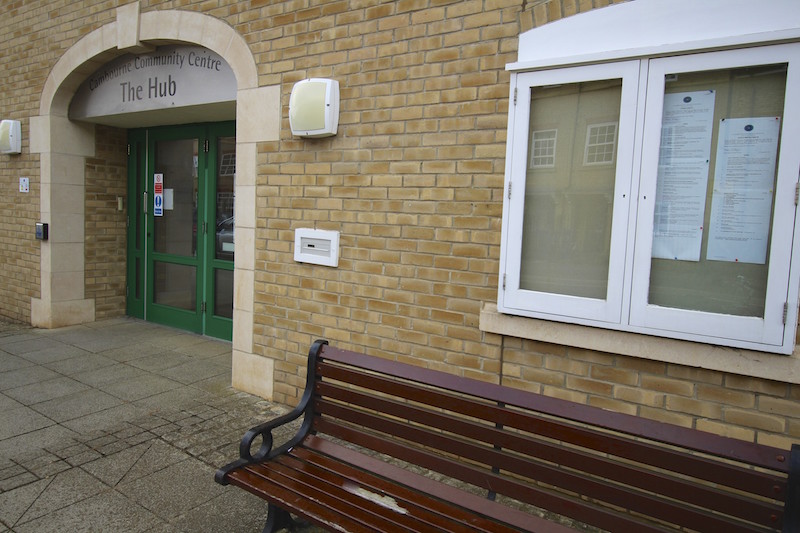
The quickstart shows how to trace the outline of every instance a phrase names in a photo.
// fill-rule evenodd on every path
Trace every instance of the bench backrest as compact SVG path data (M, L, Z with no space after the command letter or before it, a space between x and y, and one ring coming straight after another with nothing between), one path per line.
M733 439L408 365L319 344L312 348L309 382L314 381L314 431L336 437L456 480L510 505L533 506L610 531L674 531L674 526L700 531L790 531L785 503L790 490L798 491L795 472L791 490L788 475L791 460L800 462L800 447L791 458L786 450ZM793 520L799 510L790 511Z

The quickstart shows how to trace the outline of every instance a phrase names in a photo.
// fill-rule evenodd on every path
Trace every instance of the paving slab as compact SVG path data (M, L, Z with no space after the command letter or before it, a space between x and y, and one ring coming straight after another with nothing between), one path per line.
M13 409L0 411L0 440L3 440L33 432L52 425L54 421L28 407L23 406Z
M33 409L56 422L64 422L107 410L122 404L121 400L105 392L95 389L90 389L59 398L36 404Z
M46 484L22 515L11 527L16 529L18 525L36 519L100 493L107 488L104 484L84 471L76 468L65 471L51 478L45 478Z
M262 530L266 516L266 503L246 493L216 484L213 479L215 469L237 457L239 439L249 427L286 412L289 408L231 389L231 343L127 318L52 330L45 330L0 322L0 533L17 533L63 531L175 533L216 532L242 533Z
M115 397L126 401L131 402L180 388L182 384L162 376L145 373L145 374L125 380L117 381L110 384L100 385L100 389Z
M88 386L66 376L60 376L42 383L34 383L19 387L5 390L4 394L20 403L28 406L39 403L67 396L83 391L88 390Z
M0 372L0 391L18 387L34 383L40 383L55 378L60 377L60 374L41 366L35 365L4 372Z
M44 349L25 353L20 356L32 363L41 364L53 363L77 357L89 355L91 353L79 348L61 343L48 343L48 346Z
M22 357L13 355L0 349L0 372L5 372L31 366L35 364L31 361Z
M163 524L163 520L159 519L156 515L137 505L115 491L106 491L43 516L37 519L15 526L14 530L18 533L61 533L67 531L73 533L120 532L133 533L146 531L157 525Z
M225 487L217 484L213 481L214 468L195 459L189 459L168 467L150 475L128 483L120 484L116 489L140 505L166 520L170 520L206 503L226 492ZM174 489L180 487L179 491Z

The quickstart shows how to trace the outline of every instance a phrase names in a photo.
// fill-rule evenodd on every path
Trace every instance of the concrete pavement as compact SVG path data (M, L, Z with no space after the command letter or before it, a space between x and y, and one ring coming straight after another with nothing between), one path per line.
M231 344L133 319L123 318L53 330L44 330L0 322L0 533L57 532L260 532L264 525L267 504L239 489L217 485L213 480L214 469L236 457L239 438L249 427L285 412L286 408L230 388Z

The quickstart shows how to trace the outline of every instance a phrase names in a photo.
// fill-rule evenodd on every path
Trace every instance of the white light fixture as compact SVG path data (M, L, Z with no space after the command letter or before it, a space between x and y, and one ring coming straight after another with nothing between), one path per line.
M0 123L0 154L21 154L21 126L20 121L14 120L2 120Z
M338 126L339 104L339 88L338 81L329 79L317 78L310 78L296 83L291 92L289 104L289 118L292 135L303 137L324 137L336 135Z

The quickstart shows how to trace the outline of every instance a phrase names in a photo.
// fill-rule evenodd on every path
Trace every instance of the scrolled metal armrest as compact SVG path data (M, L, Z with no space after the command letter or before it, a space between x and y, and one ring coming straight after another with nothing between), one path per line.
M215 480L219 483L224 485L228 483L227 476L230 472L242 466L270 459L285 452L300 443L311 430L312 422L314 417L312 400L315 378L317 359L322 349L328 342L324 340L317 340L312 345L309 352L306 386L302 397L299 403L291 412L254 427L247 431L241 440L239 447L240 458L218 470L215 475ZM273 450L274 440L272 433L274 429L298 419L303 416L302 425L295 435L285 443ZM255 455L251 451L253 443L259 435L263 439Z
M252 428L246 432L241 441L239 447L240 458L248 462L258 462L268 458L272 449L274 443L274 439L272 433L274 429L291 422L303 415L306 411L305 406L301 404L291 412ZM255 454L251 454L252 444L258 436L262 436L262 442L258 450ZM305 435L305 423L300 430L289 442L300 441ZM281 450L286 446L281 446Z

